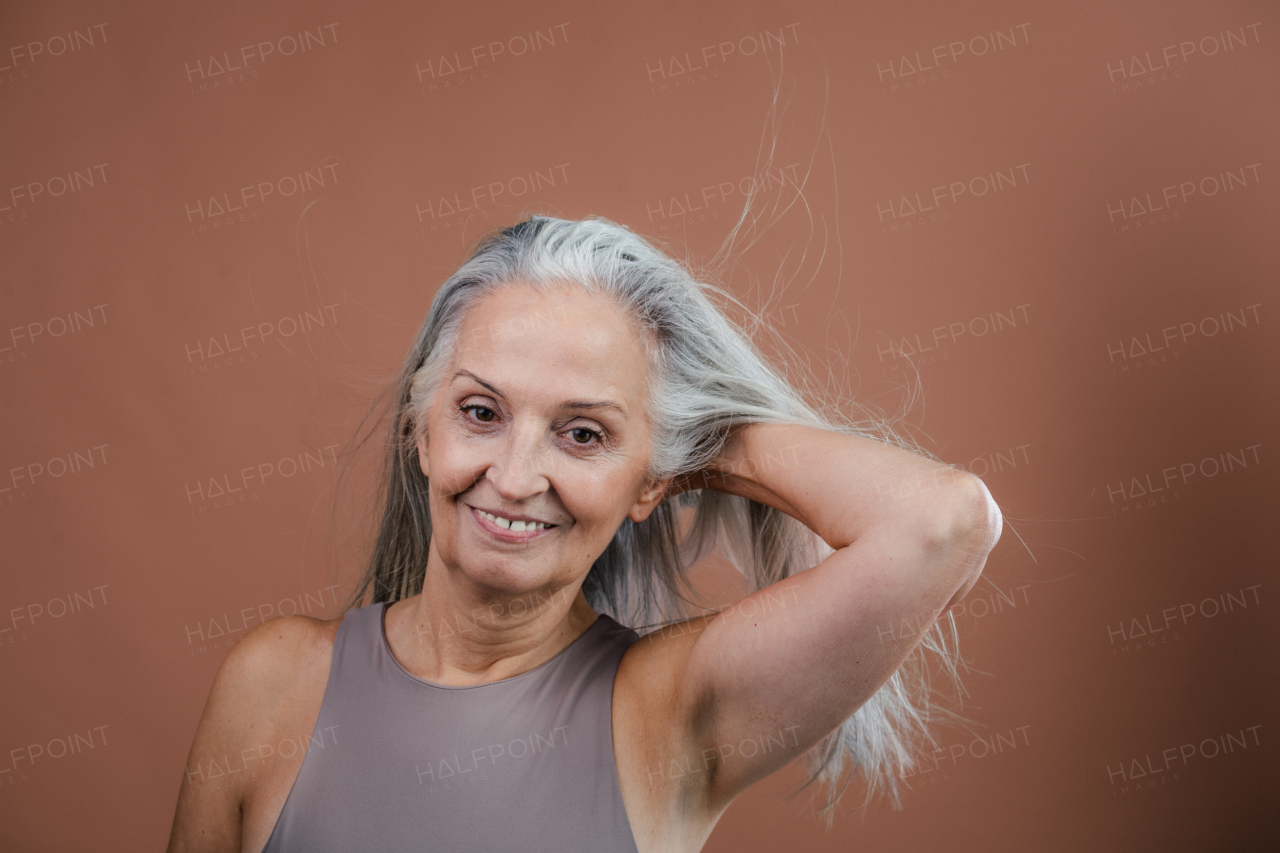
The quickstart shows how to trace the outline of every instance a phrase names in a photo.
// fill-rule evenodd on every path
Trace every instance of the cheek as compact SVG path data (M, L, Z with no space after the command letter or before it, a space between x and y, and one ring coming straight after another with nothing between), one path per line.
M575 476L561 478L558 493L572 515L580 521L596 521L602 523L619 524L633 503L638 489L637 478L630 469L620 465L601 465L588 470L573 472Z
M455 494L471 486L489 465L489 452L483 443L466 440L455 434L448 424L443 429L436 431L428 449L429 468L431 473L431 489L433 493Z

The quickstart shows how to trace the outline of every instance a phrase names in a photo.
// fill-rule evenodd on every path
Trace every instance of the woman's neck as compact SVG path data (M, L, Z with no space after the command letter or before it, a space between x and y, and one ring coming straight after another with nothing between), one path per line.
M514 594L482 589L460 571L450 571L438 563L427 567L422 593L393 604L386 613L385 632L393 655L406 670L424 680L451 686L469 686L503 680L531 670L555 656L588 629L599 617L587 602L578 585L552 590L536 590Z

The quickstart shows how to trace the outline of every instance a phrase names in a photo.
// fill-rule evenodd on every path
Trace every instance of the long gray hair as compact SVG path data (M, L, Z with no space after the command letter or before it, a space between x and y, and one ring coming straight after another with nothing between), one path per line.
M832 422L768 361L720 306L740 305L724 292L697 279L688 269L627 228L596 217L579 222L536 216L487 236L439 290L394 385L381 522L370 562L347 606L404 599L422 591L432 527L428 504L428 483L419 466L416 445L425 409L446 372L467 310L487 294L517 282L542 288L572 283L607 296L650 334L651 381L647 411L654 437L648 476L655 480L699 471L719 453L730 428L751 422L800 424L867 436L922 452L880 422ZM750 500L710 490L694 490L665 501L641 524L626 519L590 569L582 588L591 607L641 631L699 612L687 594L686 569L718 547L756 591L812 566L833 551L818 536L782 512ZM931 681L933 665L958 682L955 621L949 613L929 630L898 671L840 727L809 752L810 780L826 785L825 804L819 813L828 819L853 775L860 769L867 782L866 804L881 785L900 808L899 779L919 761L917 740L935 743L930 728L947 711L937 706Z

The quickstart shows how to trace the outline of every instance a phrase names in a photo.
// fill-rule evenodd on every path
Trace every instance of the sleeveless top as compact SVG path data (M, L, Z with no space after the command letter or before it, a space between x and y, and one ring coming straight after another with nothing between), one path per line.
M604 614L566 648L533 670L501 681L466 687L438 685L413 676L391 655L383 625L386 602L349 610L335 635L331 667L318 719L298 775L263 853L446 851L600 853L637 850L621 796L612 747L611 708L614 678L624 651L639 637Z

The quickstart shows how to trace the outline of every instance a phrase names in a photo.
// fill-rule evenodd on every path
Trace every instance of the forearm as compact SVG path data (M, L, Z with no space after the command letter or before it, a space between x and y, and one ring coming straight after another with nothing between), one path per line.
M975 486L986 494L976 477L953 467L879 441L805 426L754 424L735 431L706 479L705 486L758 501L796 518L818 534L833 548L842 548L879 526L930 522L942 524L989 523L974 498Z

